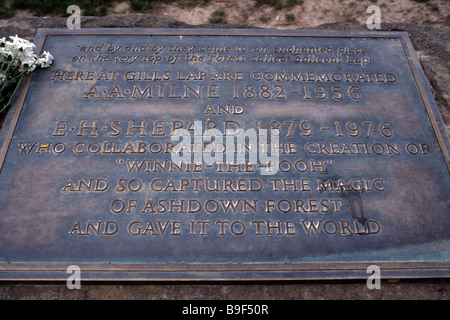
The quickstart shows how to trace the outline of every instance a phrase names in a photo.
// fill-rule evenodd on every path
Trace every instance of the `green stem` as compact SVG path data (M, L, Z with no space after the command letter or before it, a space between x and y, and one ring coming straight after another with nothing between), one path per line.
M0 89L0 93L2 93L5 88L9 85L15 83L18 78L19 80L13 92L10 96L8 102L0 111L0 113L4 111L11 103L14 96L26 72L32 68L36 63L37 61L41 56L40 56L35 59L35 60L30 66L21 72L19 74L8 80L3 83ZM18 54L19 53L16 53L12 61L7 65L7 69L5 70L4 75L7 78L8 73L11 68L12 64L15 60ZM2 65L1 69L3 69L3 64L5 63L2 63Z
M19 87L24 75L22 75L20 79L17 83L16 87L13 92L9 99L8 103L0 110L0 113L4 111L11 103L13 98L15 95L15 94Z
M31 65L16 76L7 81L4 85L0 90L0 92L1 92L3 88L7 86L7 83L14 83L16 80L17 79L22 76L36 64L38 59L42 57L43 56L40 56L35 59L35 60Z
M14 56L12 60L9 63L4 73L5 76L8 77L9 70L11 69L12 65L16 58L19 52L17 52ZM3 91L6 87L8 85L9 81L5 81L0 89L0 92L4 92Z

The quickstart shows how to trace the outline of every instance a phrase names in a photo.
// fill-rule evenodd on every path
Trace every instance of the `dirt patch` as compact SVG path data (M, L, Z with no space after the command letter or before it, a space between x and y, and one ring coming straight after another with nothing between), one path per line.
M256 0L211 0L208 4L191 7L181 6L175 2L170 4L162 4L159 8L142 12L143 13L172 18L192 25L209 23L210 19L215 11L224 11L226 22L230 24L246 24L264 28L287 29L294 29L317 26L329 22L347 22L357 24L365 24L371 13L367 13L367 6L376 5L381 9L381 23L392 22L406 22L427 25L437 28L450 28L450 0L430 0L424 3L411 0L347 0L343 1L333 0L305 0L294 6L277 9L272 6L266 5L255 7ZM110 13L114 14L133 13L129 7L129 3L125 1L116 4Z

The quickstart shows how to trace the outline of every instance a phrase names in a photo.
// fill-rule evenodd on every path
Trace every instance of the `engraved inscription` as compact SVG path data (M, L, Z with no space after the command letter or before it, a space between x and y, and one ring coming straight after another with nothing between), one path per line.
M418 258L404 253L406 246L417 246L423 253L421 240L446 248L447 230L446 202L449 180L439 143L429 124L428 117L400 42L394 37L334 37L287 35L269 37L237 35L145 35L123 36L74 33L56 58L53 66L33 78L1 171L1 204L6 216L25 216L24 239L39 246L43 251L22 251L41 260L98 262L103 261L150 263L281 263L359 261L391 261L394 248L404 260ZM0 218L0 235L6 227L16 231L15 219ZM43 44L56 52L59 37L49 35ZM7 260L28 260L0 245ZM24 191L32 195L26 203L14 203L13 198ZM44 225L34 228L29 226L37 220ZM56 243L73 248L64 252Z

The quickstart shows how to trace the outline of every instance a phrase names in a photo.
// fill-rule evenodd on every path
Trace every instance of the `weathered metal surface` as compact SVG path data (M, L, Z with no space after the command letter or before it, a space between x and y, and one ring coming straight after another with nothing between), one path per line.
M0 155L0 278L5 279L66 279L66 268L73 263L81 268L83 280L189 280L367 278L366 267L378 264L384 277L449 277L449 144L429 88L406 33L201 30L139 30L102 29L70 31L40 29L36 39L38 50L50 51L55 57L54 65L29 77L2 131ZM265 153L264 149L253 149L254 161L235 164L208 162L228 144L240 152L240 143L225 131L239 127L247 134L248 145L256 138L258 146L264 142L261 129L279 129L278 144L275 136L266 136L279 153ZM203 152L189 154L191 164L174 162L171 152L183 139L182 135L172 142L170 134L180 127ZM206 146L212 141L220 142L214 154ZM211 138L204 131L213 128L222 135ZM267 163L277 166L267 169Z

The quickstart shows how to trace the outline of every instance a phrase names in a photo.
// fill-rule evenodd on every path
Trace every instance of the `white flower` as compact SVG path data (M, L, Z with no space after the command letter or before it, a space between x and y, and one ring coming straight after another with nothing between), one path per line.
M33 52L35 45L29 41L24 39L19 38L16 34L16 36L10 36L11 41L0 42L5 45L4 46L2 54L2 61L10 61L13 67L17 68L18 66L20 72L26 69L30 65L37 59Z
M36 65L38 58L34 53L27 50L27 51L20 52L17 57L17 61L19 61L20 62L19 71L20 72L27 69L31 66L31 68L26 72L32 72L36 67Z
M45 68L51 65L54 59L54 58L49 52L45 51L44 51L40 58L38 59L37 64L38 64L43 68Z
M35 49L35 45L29 41L24 39L20 38L16 35L17 36L12 36L8 37L13 41L9 44L11 45L13 49L21 51L31 51L31 52ZM15 50L10 50L13 51Z
M36 64L36 59L31 59L31 58L29 59L21 60L21 63L18 70L21 72L25 70L27 70L27 73L34 71L37 65Z
M34 71L37 66L44 68L50 66L54 58L50 53L46 51L39 57L34 53L35 45L29 41L21 38L17 36L10 36L9 41L4 37L0 38L0 63L8 63L19 72L27 71L27 73Z
M6 56L5 50L4 47L0 47L0 62L3 62L5 60Z
M35 45L29 41L21 38L17 36L10 36L9 41L4 37L0 37L0 101L4 97L11 97L16 91L19 86L25 72L29 73L39 66L43 68L50 66L55 58L48 52L44 51L39 57L34 53ZM9 106L11 99L4 106L0 105L0 113ZM15 84L15 88L12 92L10 91L13 84Z
M1 37L0 40L0 53L1 55L3 50L4 52L4 50L6 39L5 37Z

